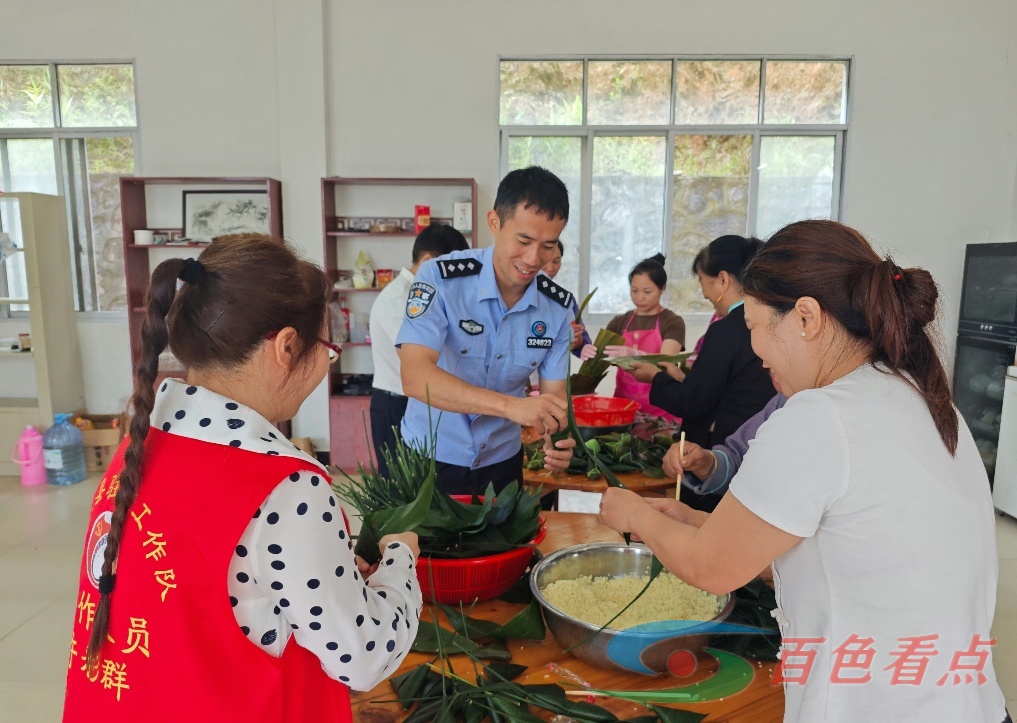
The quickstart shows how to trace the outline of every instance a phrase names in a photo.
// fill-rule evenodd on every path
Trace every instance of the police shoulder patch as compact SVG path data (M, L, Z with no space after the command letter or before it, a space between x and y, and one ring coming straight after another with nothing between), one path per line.
M406 304L406 318L413 319L419 317L427 311L434 299L437 290L432 286L423 282L414 282L411 286L408 293Z
M541 274L537 278L537 286L539 291L566 309L571 307L573 297L572 293L555 284L550 278Z
M440 259L436 261L440 274L443 279L449 279L470 276L479 274L484 265L479 260L472 258L460 258L458 259Z

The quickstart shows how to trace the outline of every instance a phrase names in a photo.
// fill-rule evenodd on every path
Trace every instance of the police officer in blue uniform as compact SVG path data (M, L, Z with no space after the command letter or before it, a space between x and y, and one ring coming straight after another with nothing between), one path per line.
M529 425L549 436L567 427L565 388L572 333L572 295L539 271L557 252L557 241L569 217L567 188L553 173L535 166L511 172L500 183L493 208L486 217L495 241L492 247L455 253L422 264L408 293L405 317L397 338L404 393L410 398L400 431L405 439L427 444L435 426L438 487L451 494L482 493L491 482L497 492L522 476L521 425ZM547 443L546 468L564 471L571 458L575 440L563 439L553 448ZM533 370L540 371L541 395L525 397L525 385Z

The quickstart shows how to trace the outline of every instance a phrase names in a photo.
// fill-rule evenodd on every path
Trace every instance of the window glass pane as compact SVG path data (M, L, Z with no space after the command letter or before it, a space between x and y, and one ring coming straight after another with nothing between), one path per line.
M831 219L833 204L833 181L835 158L835 136L765 136L761 138L757 214L757 236L764 238L788 223L805 219Z
M816 124L830 123L837 124L846 122L845 113L845 97L847 64L843 62L811 62L767 61L764 101L764 123L795 124L809 123Z
M3 273L6 284L2 295L17 299L28 299L27 278L25 264L25 256L23 252L12 252L12 247L6 245L5 260L0 261L0 273ZM18 199L12 197L0 198L0 231L8 234L11 245L17 249L24 249L24 244L20 222L20 212ZM9 308L11 312L28 311L29 307L25 304L10 304ZM7 306L2 305L0 311Z
M640 261L661 251L664 210L666 139L662 137L609 137L599 136L594 139L593 156L592 210L590 264L590 288L600 288L588 307L592 313L617 314L631 308L627 275L630 269Z
M675 140L671 237L667 259L670 308L685 311L712 311L712 306L703 298L699 284L691 271L692 262L699 251L716 238L726 234L745 235L747 226L752 137L748 135L678 135Z
M135 174L133 138L129 137L86 138L86 149L88 180L88 197L90 212L92 242L98 310L103 311L127 309L127 299L124 270L120 198L119 191L119 176Z
M50 128L54 126L54 119L49 66L0 66L0 128Z
M582 87L583 61L548 61L544 62L522 61L503 61L500 65L500 124L505 125L579 125L582 121Z
M539 165L555 173L565 184L569 192L570 210L570 219L561 236L564 251L561 268L555 278L562 286L579 296L579 255L581 188L580 178L581 170L582 138L576 137L511 137L508 142L508 171L514 170L532 165Z
M133 66L126 65L61 65L57 67L62 127L113 127L136 126L136 117Z
M672 62L666 61L590 61L588 83L588 123L600 125L665 125L669 123L670 107Z
M758 122L760 71L760 61L679 61L677 65L675 123L680 124L754 124Z
M6 141L7 159L10 172L10 183L0 177L0 187L7 191L16 192L34 192L57 195L58 189L53 139L10 139Z

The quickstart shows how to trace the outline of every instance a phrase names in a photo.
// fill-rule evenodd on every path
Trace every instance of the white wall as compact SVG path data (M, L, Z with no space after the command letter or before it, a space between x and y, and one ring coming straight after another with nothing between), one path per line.
M360 0L181 0L171 3L95 0L91 2L7 0L0 29L0 60L136 59L140 125L139 171L146 175L245 175L278 177L283 181L286 234L313 259L321 259L319 180L322 175L469 176L478 179L480 211L490 206L498 180L497 84L499 55L547 54L732 53L829 54L854 58L843 219L895 253L900 263L928 266L943 286L946 340L954 334L964 242L1017 240L1017 6L1010 0L984 0L974 5L954 0L834 3L829 0L722 1L692 4L651 0L519 0L510 6L455 0L367 2ZM95 411L118 411L131 388L126 320L79 319L88 406ZM320 389L297 417L297 432L325 446L327 417L324 393ZM690 319L690 343L703 329Z
M307 256L320 261L320 179L326 172L325 96L321 1L317 0L217 0L213 2L136 3L125 0L99 0L87 3L7 1L0 29L0 60L135 59L140 146L136 151L140 175L235 176L267 176L283 180L285 232ZM125 406L132 388L127 323L124 314L79 316L79 336L86 382L86 405L94 412L117 412ZM298 433L314 437L319 448L327 443L325 396L320 391L302 412L296 426Z
M849 3L808 0L689 2L588 0L521 0L495 11L490 4L440 0L423 3L368 3L357 0L333 0L332 22L327 31L330 54L331 171L341 175L464 175L478 178L481 210L490 207L498 179L498 56L554 54L824 54L854 58L842 220L864 232L877 246L891 249L900 264L927 266L942 285L945 339L955 334L964 243L1017 240L1017 119L1017 3L995 0L971 4L956 0L890 3L871 0ZM702 333L703 321L690 324L690 343Z

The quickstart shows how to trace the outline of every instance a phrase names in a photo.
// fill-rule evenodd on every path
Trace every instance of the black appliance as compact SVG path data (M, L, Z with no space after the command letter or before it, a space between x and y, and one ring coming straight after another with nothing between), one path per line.
M1008 367L1013 365L1017 348L1017 243L992 243L988 244L970 244L966 248L953 384L955 403L971 431L992 484L994 474L1001 416L1004 384Z

